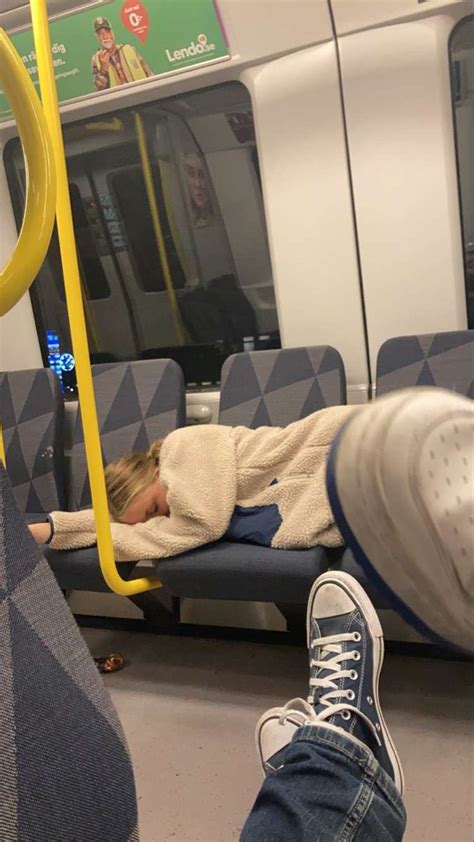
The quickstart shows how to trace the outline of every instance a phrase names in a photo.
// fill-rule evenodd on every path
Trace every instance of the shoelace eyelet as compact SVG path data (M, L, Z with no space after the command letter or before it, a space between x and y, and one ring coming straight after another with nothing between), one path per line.
M358 679L358 674L356 670L351 670L350 673L350 679L354 681Z
M352 658L354 661L358 661L361 659L361 655L360 652L356 651L355 650L352 654Z
M377 731L380 731L381 729L381 727L379 723L377 722L375 725Z
M358 632L354 632L353 635L353 640L356 642L360 642L361 640L361 634Z
M348 690L346 694L346 698L352 701L355 699L355 695L354 691L350 690Z
M346 721L350 720L351 716L350 712L345 710L341 712L341 717Z
M373 705L373 700L371 696L368 696L367 699L367 701L369 705Z

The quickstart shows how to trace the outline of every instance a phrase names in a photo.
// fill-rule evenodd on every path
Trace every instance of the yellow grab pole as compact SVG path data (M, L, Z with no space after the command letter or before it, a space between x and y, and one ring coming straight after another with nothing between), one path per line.
M69 320L74 355L76 360L77 377L86 454L94 512L99 556L102 573L109 588L117 593L129 596L160 586L160 580L144 578L128 581L122 578L117 569L113 548L93 384L89 355L85 320L69 192L63 140L56 87L54 77L46 0L31 0L32 21L43 106L51 133L58 181L58 193L56 214Z
M0 316L4 315L16 304L29 288L44 261L49 245L54 224L56 193L56 181L50 136L39 98L23 63L4 30L0 28L0 83L13 110L26 161L27 185L24 217L18 241L10 259L0 273Z
M18 241L11 257L0 273L0 316L5 315L20 299L26 292L35 278L45 258L50 241L54 223L56 199L56 181L51 142L45 118L37 93L20 57L3 29L0 27L0 81L15 117L26 162L27 192L23 222ZM6 458L1 421L0 419L0 460L6 467Z
M169 302L176 336L180 344L184 344L184 332L174 287L172 281L160 219L155 191L146 135L141 115L135 112L135 126L142 168L153 227Z

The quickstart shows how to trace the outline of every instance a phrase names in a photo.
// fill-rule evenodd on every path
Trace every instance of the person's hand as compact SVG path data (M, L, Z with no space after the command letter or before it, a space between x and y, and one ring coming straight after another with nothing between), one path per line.
M43 522L29 525L29 529L31 533L37 544L43 544L47 542L51 537L51 526L49 522Z
M107 89L109 86L109 76L102 72L99 72L95 78L95 85L97 90L100 91Z
M108 51L104 49L101 49L98 54L99 61L100 65L100 69L105 73L108 73L109 69L110 61L110 55Z

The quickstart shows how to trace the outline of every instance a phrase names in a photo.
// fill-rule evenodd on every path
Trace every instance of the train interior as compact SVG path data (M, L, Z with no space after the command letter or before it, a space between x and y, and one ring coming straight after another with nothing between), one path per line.
M474 398L474 16L468 0L196 0L180 0L191 16L202 6L219 35L222 55L100 89L91 74L97 47L92 20L125 20L127 5L111 0L47 0L52 51L81 68L79 48L60 33L64 22L84 19L89 27L85 50L89 89L67 95L68 79L57 80L67 177L102 458L106 464L185 425L285 426L323 407L365 403L392 391L416 385L437 386ZM385 711L406 771L407 842L469 842L473 836L473 672L468 658L432 645L405 623L366 577L348 548L285 551L220 542L159 562L137 561L117 566L130 595L109 588L97 547L63 552L44 547L44 555L59 587L51 616L66 602L92 657L121 652L125 668L100 678L112 700L130 752L136 785L141 842L225 842L238 839L262 781L254 744L254 726L264 710L306 694L305 602L313 579L328 568L352 573L367 590L381 619L388 648L380 687ZM77 356L58 217L44 258L29 290L0 319L0 396L6 469L18 509L29 523L41 522L49 511L87 509L91 504L86 418L79 411ZM31 169L17 122L0 89L0 266L7 266L21 232L28 203ZM0 0L0 22L35 82L39 71L26 46L32 26L29 2ZM150 65L155 60L150 36L132 37ZM170 0L148 0L149 13L172 14ZM158 574L162 587L134 592L134 585ZM82 655L60 654L71 676ZM177 22L177 48L185 37L185 15ZM54 838L42 829L35 842Z

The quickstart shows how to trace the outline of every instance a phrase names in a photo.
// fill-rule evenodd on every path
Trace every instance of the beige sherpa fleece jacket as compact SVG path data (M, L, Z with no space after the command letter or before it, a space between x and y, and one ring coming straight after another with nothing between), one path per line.
M144 524L128 525L114 522L110 525L117 560L159 559L176 555L222 538L285 549L308 548L317 545L332 547L342 544L342 540L333 518L326 493L325 474L329 447L341 425L356 408L352 407L334 407L322 410L284 428L262 427L256 430L218 425L197 426L177 430L168 435L160 452L160 479L168 490L169 517L155 517ZM52 548L65 550L90 546L96 543L93 511L87 510L78 512L55 512L50 515L53 527Z

